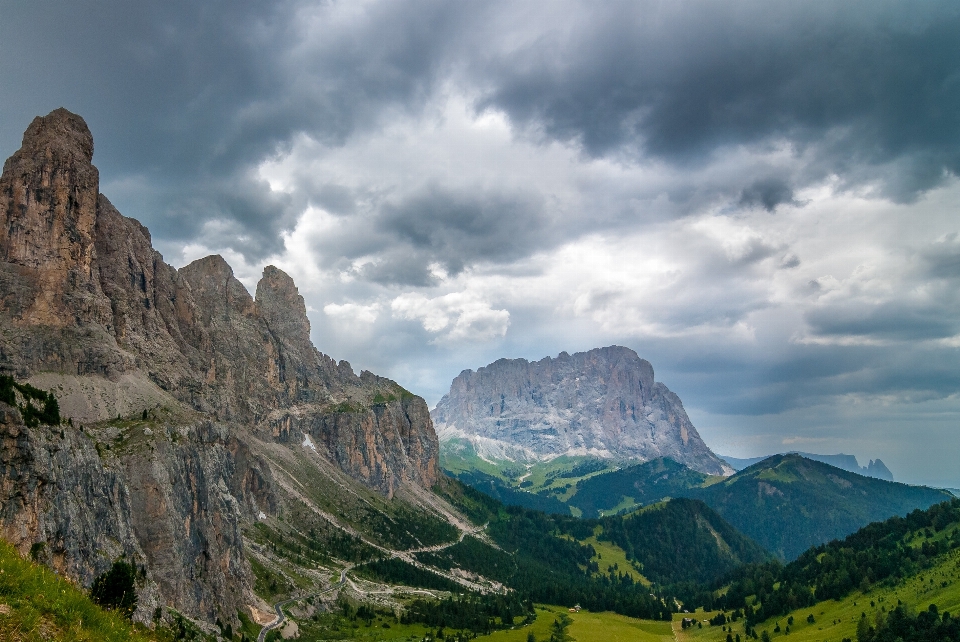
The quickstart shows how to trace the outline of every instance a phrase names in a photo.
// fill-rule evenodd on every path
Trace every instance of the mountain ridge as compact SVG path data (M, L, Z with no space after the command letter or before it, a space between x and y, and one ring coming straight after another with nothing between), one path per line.
M896 481L892 473L881 459L869 460L867 466L860 466L856 456L840 453L833 455L826 455L809 453L797 451L789 451L781 454L796 454L808 459L828 464L847 471L888 481ZM770 455L761 457L745 458L738 458L722 455L717 455L735 469L739 471L767 459Z
M692 494L707 503L738 529L783 559L790 560L804 552L807 548L847 536L867 524L906 514L951 499L949 493L936 489L893 482L868 477L796 455L775 455L724 480ZM857 502L850 501L850 497L859 497Z
M580 476L575 465L544 474L535 467L537 482L526 488L517 484L517 471L507 471L509 475L498 477L493 472L468 468L451 472L463 481L508 503L560 514L572 513L587 518L623 514L671 498L691 498L704 501L737 529L783 559L789 560L807 548L846 535L871 522L921 509L953 497L947 491L872 478L793 454L772 456L727 478L704 475L666 457Z
M93 137L82 118L62 108L35 119L26 130L21 148L5 161L0 186L0 373L54 392L65 424L27 427L18 409L0 402L0 532L24 554L41 543L51 566L86 587L120 555L145 568L137 618L148 623L157 608L170 608L208 623L218 619L238 625L237 612L268 607L254 592L257 525L279 524L282 516L297 515L328 541L367 529L378 542L415 539L401 524L386 528L391 514L406 514L425 535L457 517L440 499L423 494L437 482L439 448L426 403L394 382L365 371L358 376L346 361L337 362L312 346L305 307L292 278L268 265L253 298L221 256L204 257L178 270L164 262L144 225L121 214L99 190L99 174L93 163ZM298 477L343 493L310 498L296 486ZM258 563L274 563L262 551Z

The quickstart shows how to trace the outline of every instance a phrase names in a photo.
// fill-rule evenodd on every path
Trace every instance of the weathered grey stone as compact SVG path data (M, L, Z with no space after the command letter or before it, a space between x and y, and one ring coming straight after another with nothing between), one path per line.
M452 383L450 391L431 413L442 440L461 438L470 440L481 454L495 458L538 460L563 455L591 455L607 458L648 460L665 456L707 474L723 474L723 462L705 445L684 410L680 399L661 383L654 381L653 366L627 347L613 346L570 355L564 352L532 363L522 359L501 359L476 371L465 370Z

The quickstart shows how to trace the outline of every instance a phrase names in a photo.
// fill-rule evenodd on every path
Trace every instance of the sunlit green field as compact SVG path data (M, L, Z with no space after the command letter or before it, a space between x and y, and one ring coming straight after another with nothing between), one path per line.
M561 613L567 613L572 622L567 632L578 642L665 642L673 640L670 623L636 619L608 612L594 613L583 611L576 613L568 613L567 608L552 606L543 606L537 605L537 620L533 624L476 638L477 642L527 642L528 634L532 633L537 642L547 642L550 637L550 626Z
M636 619L608 612L600 613L591 613L583 611L571 615L572 623L569 629L570 635L578 642L626 642L630 641L647 642L664 642L673 640L670 622L664 622Z
M631 562L627 559L625 551L617 545L607 541L598 541L596 535L581 541L582 543L592 545L597 554L591 559L597 563L601 574L608 574L609 567L616 566L615 572L622 573L631 576L634 580L649 586L650 582L639 572L635 568Z

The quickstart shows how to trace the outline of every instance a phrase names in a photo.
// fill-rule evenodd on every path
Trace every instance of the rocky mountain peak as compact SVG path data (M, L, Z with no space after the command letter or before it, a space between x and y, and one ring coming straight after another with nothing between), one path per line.
M18 319L50 326L63 326L90 320L104 322L109 318L109 306L96 282L94 241L99 189L99 173L92 164L93 142L89 129L82 118L62 108L34 120L24 134L22 147L6 160L0 183L0 259L28 271L28 277L10 302Z
M244 554L241 525L275 518L284 504L304 506L273 474L288 475L291 460L306 479L330 480L335 486L392 497L400 491L412 502L437 481L439 448L425 401L385 378L356 376L346 361L338 363L313 348L304 302L291 278L275 267L265 269L255 301L222 256L206 256L178 270L163 261L144 225L121 214L100 191L90 132L82 118L62 109L32 121L21 148L5 162L0 188L0 373L54 392L66 425L27 428L22 417L0 404L0 533L25 553L37 542L44 543L65 574L86 585L122 553L147 568L150 599L141 598L140 620L148 621L161 603L194 617L233 622L252 596L252 575Z
M310 325L304 300L291 277L275 266L269 265L264 268L263 275L257 286L255 301L261 314L265 319L274 335L293 345L302 347L310 345Z
M47 162L53 159L70 160L80 165L92 163L94 148L93 138L88 126L83 118L61 107L51 112L47 116L35 118L24 133L20 155Z
M432 414L439 437L446 442L465 438L481 456L493 459L540 460L565 455L589 455L606 458L643 461L666 456L709 475L732 472L703 442L687 415L679 398L663 384L655 381L652 365L627 347L609 346L571 355L564 353L532 363L524 359L501 359L474 372L466 369L452 382L450 392L442 398Z
M235 277L232 269L221 255L211 255L194 261L179 270L179 274L189 283L202 317L209 322L228 318L231 313L247 314L254 310L254 301L242 283Z
M220 283L225 284L235 277L232 268L221 255L215 254L200 258L181 268L180 272L186 276L190 275L192 279L197 282L204 281L210 284L214 290L218 288L216 284Z

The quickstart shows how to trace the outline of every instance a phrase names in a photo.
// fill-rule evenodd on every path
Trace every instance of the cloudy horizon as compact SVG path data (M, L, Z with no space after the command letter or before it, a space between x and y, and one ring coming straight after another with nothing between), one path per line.
M614 344L628 346L653 364L657 378L677 393L708 446L721 454L748 457L792 450L883 459L898 481L960 488L960 166L960 5L944 2L556 2L552 3L334 2L31 2L0 1L0 156L13 154L30 119L62 106L83 116L93 132L102 191L123 214L145 223L166 260L177 267L208 254L221 253L252 292L265 264L274 264L292 275L307 303L315 345L324 353L396 380L435 405L458 373L504 357L534 360Z

